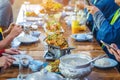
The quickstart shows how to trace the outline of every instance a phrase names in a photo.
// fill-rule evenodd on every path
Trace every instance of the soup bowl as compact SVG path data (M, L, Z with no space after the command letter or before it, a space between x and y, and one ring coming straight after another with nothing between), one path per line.
M69 80L75 80L73 79L78 80L83 80L91 73L93 66L91 62L88 62L93 59L88 55L82 54L69 54L71 55L66 55L60 58L60 60L59 69L63 76L66 76L64 77L69 79L67 80L71 79Z

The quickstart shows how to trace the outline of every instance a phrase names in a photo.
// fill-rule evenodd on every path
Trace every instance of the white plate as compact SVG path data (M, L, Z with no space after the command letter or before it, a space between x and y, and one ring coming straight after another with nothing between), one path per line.
M99 59L94 62L94 66L98 68L104 68L102 69L106 68L110 68L114 67L118 64L117 61L114 60L109 58L103 58Z
M30 26L34 23L32 22L19 22L18 25L26 26Z
M20 46L21 42L17 40L19 39L15 38L14 39L11 43L11 48L18 48Z
M37 17L25 17L27 18L23 18L27 21L39 21L43 20L43 18Z
M77 41L91 41L93 39L93 35L85 33L81 33L83 34L72 34L71 37Z
M13 55L14 59L15 57L15 62L14 60L13 65L18 66L19 64L19 59L22 58L26 58L30 61L34 60L33 59L31 56L24 54L25 55L18 54L20 55Z
M17 38L20 42L28 44L31 43L37 42L39 39L36 37L29 35L23 35L25 36L21 36Z

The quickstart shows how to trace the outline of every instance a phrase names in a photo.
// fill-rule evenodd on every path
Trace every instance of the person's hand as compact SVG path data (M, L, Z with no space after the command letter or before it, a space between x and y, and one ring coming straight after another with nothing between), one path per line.
M12 54L19 54L20 53L19 50L11 48L9 49L5 49L5 53Z
M108 48L109 52L114 55L118 62L119 61L120 62L120 49L119 50L116 44L113 43L113 44L110 45L111 47L113 47L113 48ZM114 48L114 49L113 49Z
M14 27L15 25L15 23L11 23L8 28L9 29L7 29L3 32L3 36L6 37L11 31Z
M79 1L79 3L77 3L77 6L78 8L83 10L84 8L84 1Z
M93 15L98 11L100 10L96 7L92 5L90 6L86 5L85 7L87 8L88 12L92 14Z
M11 23L8 28L8 29L3 32L3 36L6 37L6 36L11 34L12 36L12 33L14 37L15 37L21 33L22 29L22 27L18 25L14 24L16 23Z
M18 25L14 25L14 26L9 34L10 36L15 37L19 35L22 31L22 27Z
M120 0L115 0L115 4L116 2L120 7Z
M2 68L5 69L11 66L13 62L15 59L13 57L9 56L3 56L1 57L0 58L0 67L4 67Z

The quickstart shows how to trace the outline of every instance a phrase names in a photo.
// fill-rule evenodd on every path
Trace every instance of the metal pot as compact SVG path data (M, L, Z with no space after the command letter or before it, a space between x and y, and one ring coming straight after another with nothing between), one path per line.
M91 63L92 62L88 62L93 59L89 56L84 54L69 54L71 55L66 55L60 58L60 62L59 69L62 74L67 78L71 80L71 79L75 80L73 79L78 80L82 80L86 77L91 73L93 67Z

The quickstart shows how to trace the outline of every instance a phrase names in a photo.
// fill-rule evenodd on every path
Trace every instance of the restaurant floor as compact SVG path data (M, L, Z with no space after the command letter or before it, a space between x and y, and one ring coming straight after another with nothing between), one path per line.
M30 3L34 4L38 4L42 2L42 0L15 0L15 2L13 6L12 5L13 9L14 21L15 22L17 18L19 11L20 7L24 2L25 1L30 1Z

